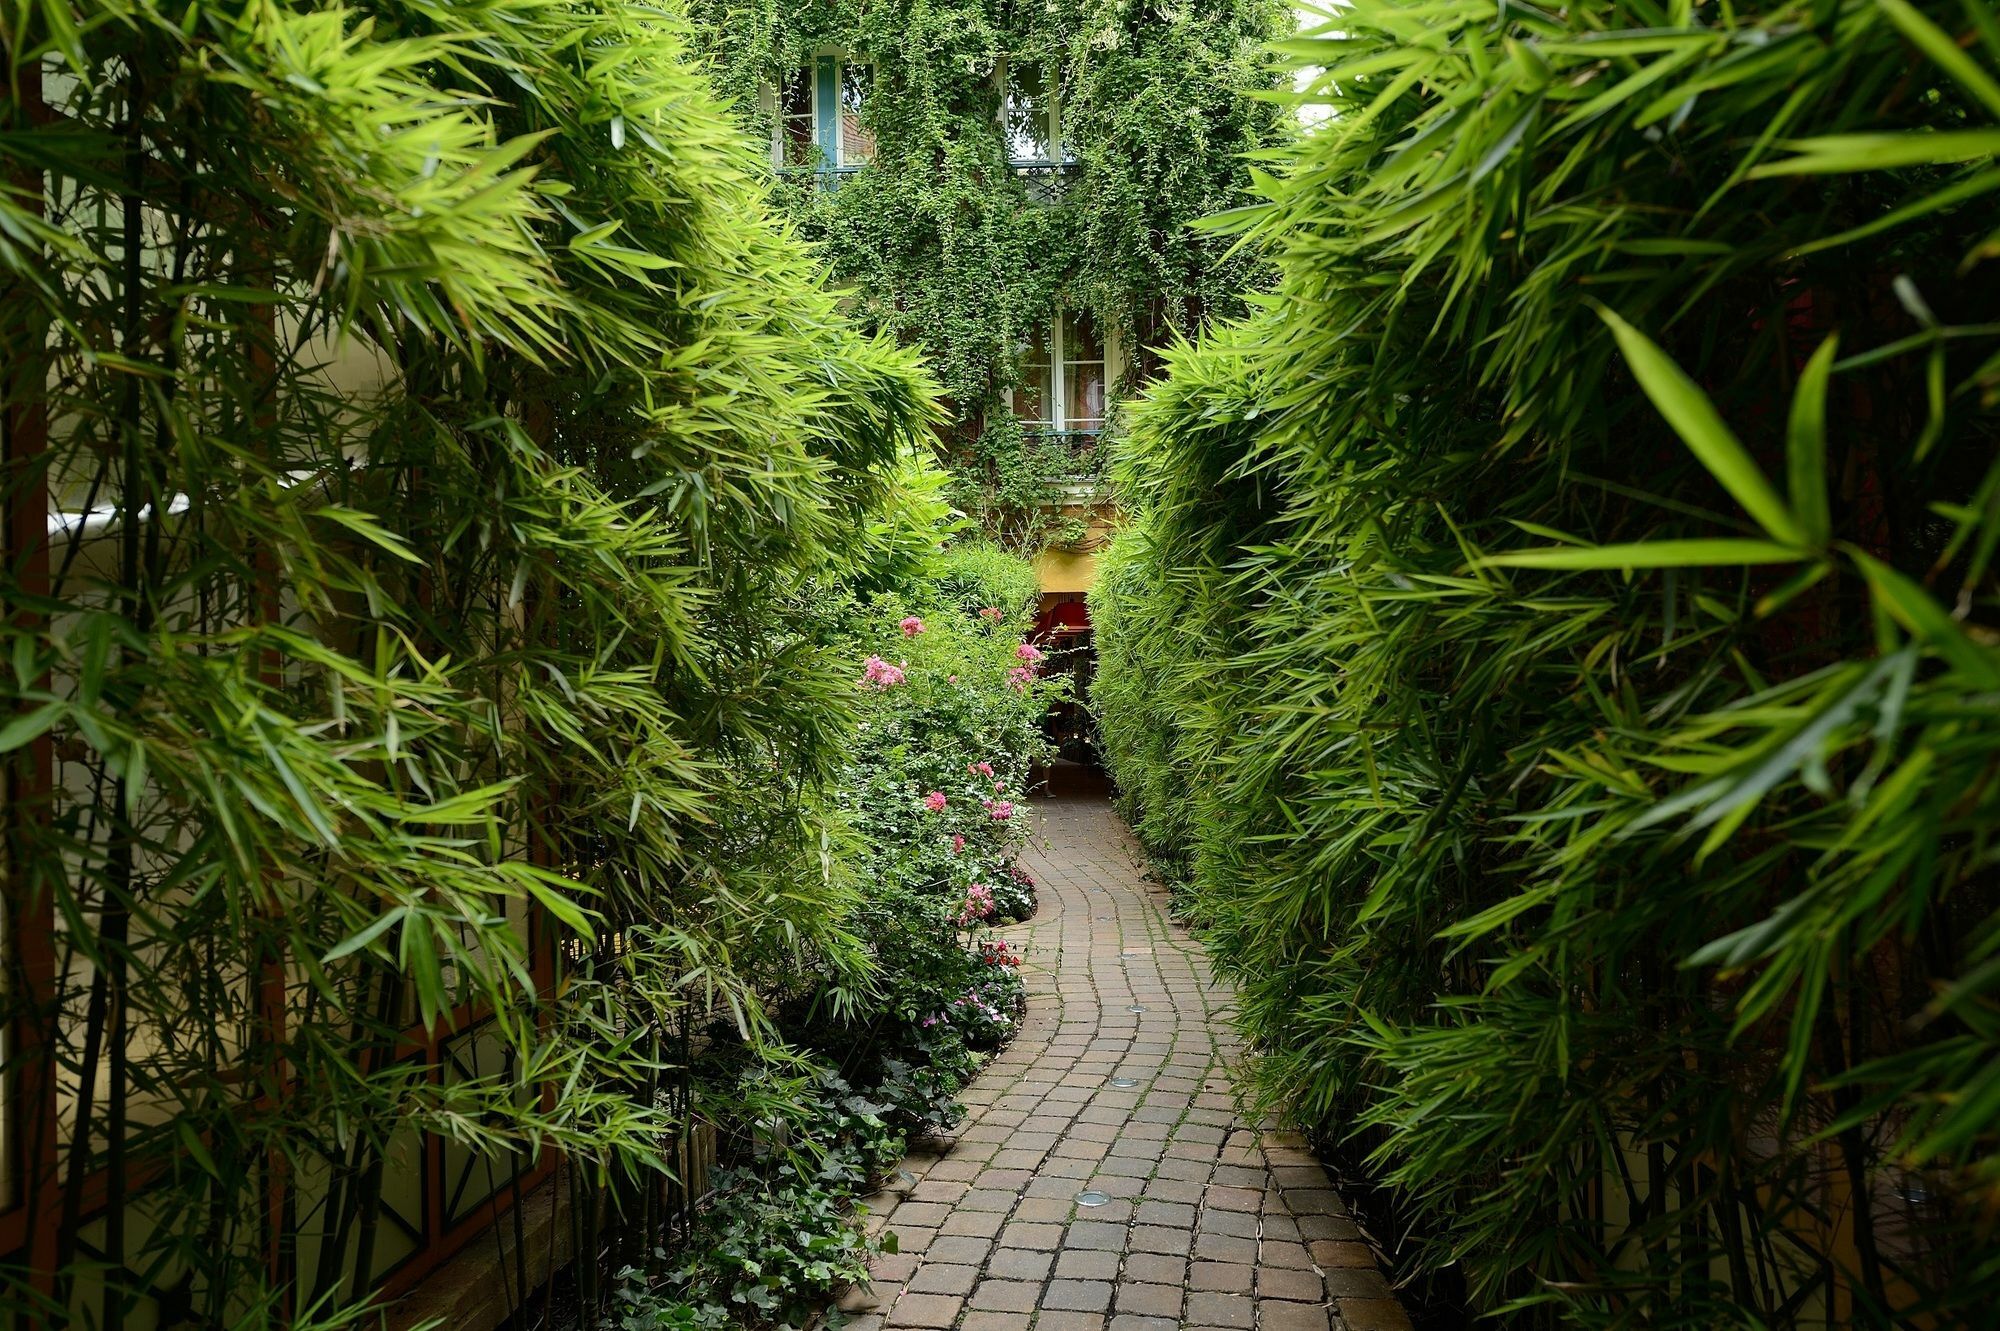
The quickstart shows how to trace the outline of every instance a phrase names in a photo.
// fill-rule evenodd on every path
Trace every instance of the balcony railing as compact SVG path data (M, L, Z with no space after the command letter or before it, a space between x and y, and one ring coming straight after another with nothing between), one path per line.
M845 179L865 169L864 165L835 166L788 166L778 168L777 174L780 181L796 189L834 192Z
M1081 175L1081 163L1038 160L1014 160L1009 164L1031 202L1048 205L1059 204L1065 200L1072 185Z
M1060 445L1072 454L1080 454L1095 448L1101 438L1101 431L1097 429L1081 430L1057 430L1028 425L1023 430L1024 437L1032 442L1042 442Z
M1097 451L1101 438L1100 430L1054 430L1029 427L1023 433L1029 443L1045 443L1058 446L1068 453L1073 465L1057 480L1048 502L1058 507L1095 503L1107 493L1103 456Z

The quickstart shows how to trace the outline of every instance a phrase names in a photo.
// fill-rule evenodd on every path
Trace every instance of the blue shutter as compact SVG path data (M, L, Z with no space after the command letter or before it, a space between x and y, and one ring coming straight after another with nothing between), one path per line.
M839 165L840 131L840 95L839 62L833 55L820 55L815 60L816 94L814 100L817 144L821 155L820 171L831 172Z

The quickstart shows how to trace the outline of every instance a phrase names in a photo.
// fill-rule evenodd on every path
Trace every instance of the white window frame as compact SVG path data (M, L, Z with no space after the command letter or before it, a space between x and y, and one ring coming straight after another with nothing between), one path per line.
M1049 335L1047 342L1050 358L1049 421L1026 423L1031 430L1051 433L1102 432L1112 404L1112 389L1120 363L1120 352L1115 328L1099 328L1099 339L1103 357L1104 391L1104 410L1094 426L1079 426L1072 424L1067 415L1066 338L1069 322L1077 311L1060 306L1049 315ZM1016 410L1016 388L1009 386L1005 397L1010 411Z
M1006 142L1006 108L1010 59L1002 55L995 61L995 77L997 96L996 122L1008 151L1009 165L1058 165L1075 160L1067 151L1064 130L1062 78L1052 61L1035 61L1042 69L1049 102L1049 155L1041 158L1016 158Z

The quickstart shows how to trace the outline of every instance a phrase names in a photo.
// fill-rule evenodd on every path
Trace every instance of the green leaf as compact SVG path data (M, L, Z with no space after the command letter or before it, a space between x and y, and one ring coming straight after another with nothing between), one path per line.
M400 906L392 909L372 922L357 933L344 940L325 953L320 959L322 965L330 964L365 948L404 919L409 908Z
M1992 114L2000 118L2000 86L1957 43L1953 38L1905 0L1876 0L1877 4L1908 39Z
M580 885L566 880L559 880L561 888L533 877L525 879L527 888L535 898L549 913L583 939L588 940L593 936L590 913L570 899L568 891L580 890Z
M1954 619L1917 583L1861 550L1851 550L1851 556L1869 583L1876 605L1941 656L1979 688L2000 688L2000 655L1973 642Z
M1787 464L1791 506L1811 544L1823 547L1830 538L1830 515L1826 484L1826 397L1831 370L1837 351L1838 335L1827 337L1807 363L1794 392L1787 428Z
M1478 565L1571 570L1668 568L1702 566L1736 566L1795 562L1810 556L1794 546L1749 539L1692 539L1581 547L1544 547L1486 556L1476 561Z
M17 715L0 728L0 753L10 752L31 742L52 728L56 722L67 710L67 704L59 701L45 703L30 711Z
M1833 135L1785 142L1784 146L1801 155L1762 164L1748 173L1751 179L1810 174L1845 174L1972 161L2000 154L2000 130L1955 131Z
M376 546L407 562L418 563L423 561L398 536L379 524L374 515L335 505L329 505L317 510L317 515L328 519L360 535Z
M1611 328L1642 389L1681 439L1754 520L1776 540L1798 547L1809 544L1797 518L1789 511L1699 387L1660 348L1608 308L1599 307L1599 314Z

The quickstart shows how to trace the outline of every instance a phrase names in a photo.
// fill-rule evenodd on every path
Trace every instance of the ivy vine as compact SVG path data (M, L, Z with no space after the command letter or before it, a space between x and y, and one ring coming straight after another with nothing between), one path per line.
M720 87L759 142L773 136L782 81L828 49L874 69L861 120L876 142L871 164L830 187L809 172L782 180L774 191L866 321L926 350L949 401L946 454L959 480L953 498L1010 545L1037 546L1053 533L1035 504L1053 482L1097 473L1093 449L1078 454L1023 433L1007 406L1022 339L1059 309L1088 312L1124 349L1111 397L1127 396L1158 365L1154 348L1242 310L1244 292L1264 283L1263 259L1193 224L1243 202L1250 181L1245 155L1280 140L1289 122L1281 102L1254 94L1280 86L1270 44L1293 27L1292 10L1277 0L1209 0L1201 5L1139 0L692 0L691 10ZM999 124L1005 63L1033 63L1059 78L1063 151L1075 159L1058 199L1041 201L1011 167Z

